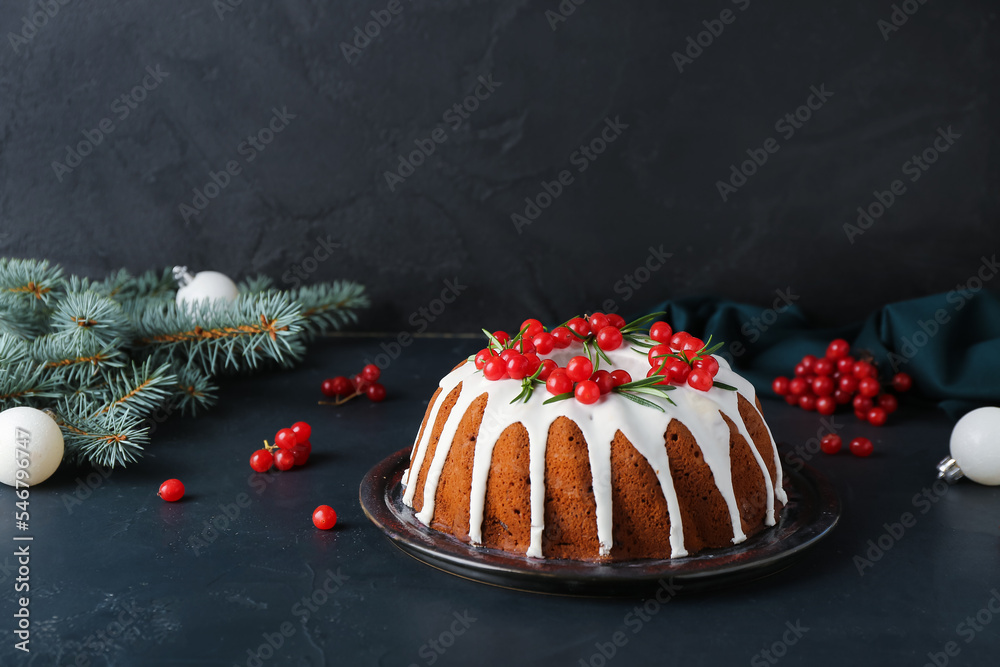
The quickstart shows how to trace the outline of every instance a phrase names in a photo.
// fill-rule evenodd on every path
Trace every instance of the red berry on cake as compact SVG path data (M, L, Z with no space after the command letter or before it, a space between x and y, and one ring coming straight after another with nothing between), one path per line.
M489 359L498 356L496 352L490 348L484 348L476 354L474 363L478 370L482 370Z
M682 349L684 341L691 337L689 333L682 331L678 331L672 335L669 343L672 348L678 350Z
M520 380L528 375L528 361L523 355L514 353L507 361L507 373L510 378L516 380Z
M609 325L599 330L597 336L597 342L599 347L606 352L616 350L623 344L623 337L619 329Z
M692 364L693 369L701 369L706 371L714 378L718 373L720 367L718 361L712 356L705 356L697 358Z
M597 383L590 380L585 380L581 382L578 382L575 388L574 393L576 400L584 404L592 404L600 398L601 393Z
M610 393L614 386L613 381L609 372L603 369L594 372L590 379L592 381L598 386L601 395Z
M572 331L563 325L552 330L551 334L556 348L561 349L567 348L576 338Z
M607 316L611 326L615 326L616 328L621 329L627 324L624 318L617 314L608 314Z
M590 359L584 356L575 356L567 363L566 370L567 376L574 382L580 382L588 380L593 373L593 364Z
M682 351L694 353L699 351L706 346L702 340L692 336L690 336L682 342L681 349ZM687 356L691 358L691 353Z
M713 376L706 369L696 368L690 372L687 381L688 385L695 389L702 391L707 391L713 387Z
M556 342L552 334L543 331L535 335L532 340L536 352L541 355L546 355L552 352L555 347Z
M622 369L619 369L611 372L611 376L614 386L617 387L632 382L632 378L628 372Z
M575 335L574 339L581 339L585 338L591 334L591 328L587 321L579 317L574 317L568 321L566 325Z
M673 334L672 327L667 323L662 321L658 321L653 323L649 330L649 335L651 339L659 343L669 343Z
M589 316L588 321L591 331L595 333L606 327L611 326L608 317L599 311Z
M544 332L544 327L540 321L534 318L530 318L522 322L519 332L523 332L523 337L529 340L538 334Z
M497 357L489 360L484 367L483 370L484 375L488 380L495 381L503 379L507 373L507 363L504 359Z
M657 366L661 364L665 355L673 354L673 349L668 345L662 344L651 347L647 353L647 358L650 365Z
M551 374L558 366L554 360L550 359L541 360L541 369L537 378L544 382L545 382Z
M505 345L511 340L511 336L506 332L501 330L493 332L493 338L497 340L501 345Z
M559 395L567 393L573 390L573 381L569 378L564 369L557 369L551 373L546 381L546 388L548 392L554 395ZM562 370L562 372L557 371Z

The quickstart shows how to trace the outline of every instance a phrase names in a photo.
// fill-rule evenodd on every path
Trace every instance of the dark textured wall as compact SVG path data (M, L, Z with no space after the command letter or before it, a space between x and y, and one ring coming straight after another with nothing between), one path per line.
M886 301L951 289L969 279L1000 242L998 138L998 7L990 0L880 2L596 2L561 2L566 20L555 20L560 2L412 2L401 0L378 35L345 56L345 46L387 1L256 0L95 2L1 2L0 254L52 258L75 272L99 275L121 265L136 270L181 263L240 276L260 270L292 283L296 270L314 280L354 278L370 285L375 304L365 328L421 328L409 315L437 298L450 280L465 288L430 326L437 330L475 330L480 324L509 326L530 313L551 320L613 300L633 312L666 297L710 293L769 305L778 290L790 289L805 309L826 322L854 319ZM898 179L893 204L859 236L844 229ZM562 175L561 191L531 224L517 226L511 217ZM724 199L718 185L749 152L765 163ZM419 141L436 149L401 182L385 178ZM636 290L623 281L646 263L652 248L672 255ZM621 121L605 150L591 161L577 152L607 128L606 119ZM932 165L905 165L950 128L952 136ZM79 163L66 152L87 137L100 141ZM247 142L272 122L277 130L267 145ZM465 120L449 109L479 91ZM799 127L781 119L809 101Z

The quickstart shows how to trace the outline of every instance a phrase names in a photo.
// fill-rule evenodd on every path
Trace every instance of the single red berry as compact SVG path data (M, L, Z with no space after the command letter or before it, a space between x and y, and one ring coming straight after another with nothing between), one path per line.
M315 509L312 516L312 520L315 526L321 530L330 530L337 524L337 514L329 505L321 505Z
M368 387L371 383L365 379L359 372L351 378L352 383L355 390L362 393L365 392Z
M553 338L556 348L561 349L567 348L576 338L572 331L563 325L552 330L551 334Z
M852 440L849 445L849 448L852 454L859 457L868 457L873 451L873 444L868 438L862 437L857 437Z
M499 358L503 360L505 363L515 356L520 354L516 349L510 348L506 348L499 353Z
M877 377L877 371L872 364L864 361L858 361L853 365L852 372L854 376L860 379L867 377L873 378Z
M574 382L582 382L588 380L593 373L593 365L589 358L582 356L576 356L569 360L566 367L567 376Z
M718 361L713 356L709 355L710 356L703 356L698 358L693 361L692 366L695 369L701 369L707 371L713 378L718 372L720 367Z
M160 485L157 495L166 502L174 502L178 501L184 496L185 488L182 482L177 479L168 479Z
M482 370L489 359L497 356L496 352L490 348L484 348L478 352L475 358L475 365L478 370Z
M681 346L681 350L691 353L695 353L703 349L705 345L701 339L691 336L684 340ZM688 354L689 360L694 354Z
M298 439L294 431L288 427L283 429L279 430L275 436L275 444L282 449L290 449L298 443Z
M584 318L576 317L569 320L566 325L575 335L574 340L577 340L581 338L585 338L590 335L591 331L590 326Z
M588 321L591 331L595 333L608 326L611 326L608 318L604 313L596 312L589 316Z
M277 469L283 471L290 470L295 464L295 458L292 451L284 449L279 449L274 455L274 464Z
M835 401L838 405L841 405L849 403L852 401L853 395L851 392L844 391L838 388L834 392L833 396Z
M254 452L250 459L250 466L254 471L262 473L267 471L272 467L273 461L273 455L267 449L259 449Z
M381 373L381 369L374 364L368 364L362 368L361 376L367 381L372 383L377 381L380 377Z
M552 352L555 347L556 342L552 334L543 331L537 334L532 338L532 342L535 348L536 353L542 355L546 355Z
M321 385L321 391L325 396L332 397L336 395L334 387L334 382L332 378L324 379Z
M848 355L837 359L836 362L837 371L841 373L848 374L852 373L855 360L853 356Z
M682 349L684 341L691 337L690 333L683 331L678 331L673 334L670 340L670 346L675 349Z
M841 339L832 340L827 347L826 356L829 359L834 360L845 357L849 354L850 348L848 341Z
M544 332L544 327L540 321L534 318L530 318L522 322L519 332L523 332L523 337L529 340L538 334Z
M657 366L661 364L665 355L673 354L673 349L668 345L662 344L651 347L647 353L647 358L651 366Z
M881 426L885 424L887 420L887 411L881 407L873 407L867 414L867 421L874 426Z
M520 338L514 348L521 354L534 353L535 351L535 347L530 339Z
M812 411L816 409L816 396L812 394L804 394L799 396L798 403L801 408L807 411Z
M501 345L505 345L511 340L511 336L506 332L501 330L493 332L493 336Z
M812 391L818 396L828 396L832 394L835 388L832 378L828 376L817 376L811 384Z
M687 381L692 371L691 367L684 362L678 359L667 359L665 366L667 382L680 385Z
M293 455L295 466L302 466L307 462L312 450L311 442L305 441L304 443L296 445L291 451Z
M818 376L827 376L832 375L835 369L835 365L832 360L825 358L819 358L813 365L811 371Z
M912 386L912 379L910 375L903 372L895 374L892 379L891 382L893 389L899 393L903 393L909 391Z
M366 389L366 395L371 402L382 402L386 397L386 388L380 383L375 382Z
M821 450L827 454L836 454L842 449L842 440L839 435L830 433L823 436L820 442Z
M819 414L829 416L835 413L837 404L833 396L827 395L817 396L816 403L816 410Z
M790 405L797 405L799 397L790 393L784 396L785 402Z
M772 390L778 395L783 396L788 394L790 381L786 376L779 376L772 381Z
M807 372L813 372L813 365L817 360L817 356L810 354L808 354L803 356L800 363L803 365Z
M311 435L311 426L307 423L303 421L299 421L294 423L291 427L291 429L296 435L296 442L299 444L308 441Z
M558 364L552 359L546 359L541 361L540 367L541 369L538 375L538 379L545 381L550 377L552 371L558 368Z
M855 411L860 411L866 414L873 406L873 402L871 398L858 394L852 399L852 405Z
M808 374L809 372L805 365L800 362L800 363L795 366L794 371L794 377L802 377Z
M541 359L533 352L528 352L523 355L526 360L528 365L527 367L526 376L532 376L538 370L541 365Z
M598 331L597 338L597 342L599 347L606 352L616 350L621 347L623 341L623 337L619 329L612 326L608 325Z
M873 377L862 377L858 384L858 391L862 396L871 398L878 395L880 391L880 385L877 379Z
M884 410L888 414L895 412L898 408L898 400L893 394L883 394L877 397L877 405Z
M673 334L672 327L666 322L662 321L658 321L653 323L649 330L649 336L655 341L659 343L669 343Z
M629 373L624 370L620 369L614 371L610 374L615 387L632 382L632 379Z
M546 381L546 388L548 392L554 395L558 395L567 393L573 390L574 384L565 372L559 373L553 371Z
M498 357L489 360L484 367L483 371L486 379L493 381L501 380L506 376L507 370L506 361Z
M695 389L702 391L707 391L713 387L713 378L710 372L705 369L696 368L690 372L687 381L688 385Z
M510 378L516 380L520 380L526 377L528 368L528 361L523 355L514 353L507 361L507 373Z
M623 328L626 324L625 319L621 316L617 314L607 314L608 319L611 326L614 326L619 329Z
M577 401L584 404L591 404L595 402L599 399L601 394L600 389L596 383L588 379L580 382L576 386L574 390L574 394Z
M798 396L802 395L809 389L809 385L805 379L800 377L796 377L789 382L789 391L791 395Z
M601 395L609 393L614 386L613 381L609 372L605 370L599 370L594 372L590 379L592 381L598 386Z
M858 389L858 379L852 374L849 375L841 375L838 380L837 384L839 389L845 392L852 394Z

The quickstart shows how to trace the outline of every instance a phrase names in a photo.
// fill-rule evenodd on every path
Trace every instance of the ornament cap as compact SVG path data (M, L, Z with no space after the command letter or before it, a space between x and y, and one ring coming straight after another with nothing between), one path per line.
M183 287L187 285L193 280L194 276L188 272L188 268L185 266L175 266L172 271L174 279L175 279L180 287Z
M958 463L955 459L949 456L944 458L937 464L938 478L943 479L950 484L954 484L965 476Z

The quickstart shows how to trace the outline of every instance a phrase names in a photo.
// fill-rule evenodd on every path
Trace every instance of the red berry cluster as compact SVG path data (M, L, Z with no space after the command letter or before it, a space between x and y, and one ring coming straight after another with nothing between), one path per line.
M703 341L684 331L674 333L668 323L658 320L650 327L649 335L657 344L649 349L647 356L651 368L646 377L661 375L665 378L660 384L686 385L701 391L707 391L713 387L715 377L719 370L719 364Z
M307 462L312 450L312 446L310 441L311 427L307 422L295 422L292 427L279 430L275 437L275 445L270 445L264 440L265 448L254 451L250 459L251 468L257 472L263 473L271 469L272 465L282 471L286 471L296 466L302 466Z
M833 415L839 405L851 403L857 418L876 426L884 425L889 415L898 408L898 398L880 384L877 366L872 360L857 359L849 354L851 348L845 339L835 339L829 343L825 355L820 358L810 354L805 355L794 370L794 378L779 376L773 380L772 389L779 395L784 396L787 403L798 406L808 411L814 410L824 415ZM888 384L898 393L907 392L912 386L912 378L907 373L896 373Z
M320 401L320 404L329 405L341 405L358 396L364 394L373 402L380 402L386 398L386 392L385 387L377 381L381 375L380 369L375 364L367 364L359 373L350 378L343 376L337 376L324 380L321 386L321 390L324 395L330 397L336 397L335 401L331 402Z
M620 315L597 312L586 318L575 317L550 332L536 319L527 319L521 325L518 335L512 338L507 332L498 331L491 333L491 345L479 351L474 358L475 367L483 372L485 378L492 381L508 379L544 382L549 393L560 396L572 393L579 402L590 405L614 388L633 381L625 370L614 371L594 370L594 363L588 356L575 356L562 368L552 359L543 360L538 356L549 354L555 349L565 349L574 344L586 346L594 344L605 353L621 348L625 340L622 330L627 324Z
M870 439L863 437L856 437L849 443L849 451L854 455L860 457L867 457L871 455L874 448ZM820 444L821 451L827 454L836 454L842 449L842 440L839 435L830 433L826 435L821 439Z

